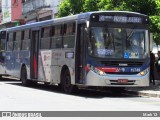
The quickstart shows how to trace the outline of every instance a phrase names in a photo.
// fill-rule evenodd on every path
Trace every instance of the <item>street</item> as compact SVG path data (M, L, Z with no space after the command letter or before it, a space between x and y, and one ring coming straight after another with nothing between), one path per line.
M72 95L68 95L61 92L59 88L56 86L52 86L40 84L36 85L38 86L30 87L24 87L21 85L21 81L13 79L3 78L0 82L0 111L159 111L160 109L160 99L158 98L141 97L124 94L120 95L116 95L109 92L90 91L88 90L79 90L77 94Z

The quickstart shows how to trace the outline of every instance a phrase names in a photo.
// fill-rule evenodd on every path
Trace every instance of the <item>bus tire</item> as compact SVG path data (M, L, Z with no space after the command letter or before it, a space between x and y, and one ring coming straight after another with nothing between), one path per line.
M22 85L25 86L29 86L30 84L30 83L27 79L27 74L26 67L24 65L21 70L21 78L20 78L22 82Z
M69 70L67 68L62 75L61 80L61 88L65 93L69 94L73 93L74 87L71 83L71 79Z

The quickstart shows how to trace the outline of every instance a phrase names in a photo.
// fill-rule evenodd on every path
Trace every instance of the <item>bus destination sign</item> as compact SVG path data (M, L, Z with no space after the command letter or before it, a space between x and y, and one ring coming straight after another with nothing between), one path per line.
M135 17L121 16L108 16L100 15L99 17L99 21L104 21L113 22L126 23L142 23L142 18L140 17Z

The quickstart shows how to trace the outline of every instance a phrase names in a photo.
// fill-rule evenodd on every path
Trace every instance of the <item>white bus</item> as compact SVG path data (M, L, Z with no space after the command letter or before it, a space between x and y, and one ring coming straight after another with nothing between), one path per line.
M3 70L2 74L11 75L21 79L24 86L27 86L39 82L43 82L51 84L60 85L64 92L69 93L73 92L75 87L101 87L105 88L107 87L123 89L126 87L132 87L149 86L149 70L150 66L149 53L149 20L148 16L134 12L118 11L98 11L96 12L89 12L71 16L50 20L9 28L1 32L0 42L1 46L0 60L1 64L0 65Z

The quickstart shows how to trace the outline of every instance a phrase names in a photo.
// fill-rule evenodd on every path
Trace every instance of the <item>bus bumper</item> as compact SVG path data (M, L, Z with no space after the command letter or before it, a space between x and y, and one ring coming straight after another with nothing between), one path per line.
M87 86L101 86L105 87L106 86L113 87L111 86L116 87L142 87L149 86L149 71L146 75L142 76L140 74L132 75L124 75L108 74L104 76L99 75L94 72L90 70L87 75L86 79L86 83L84 84Z

